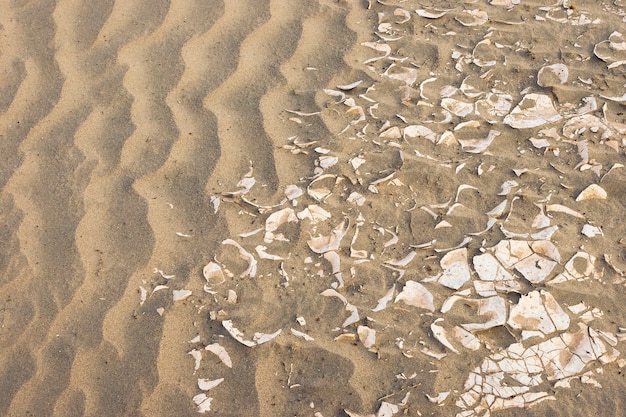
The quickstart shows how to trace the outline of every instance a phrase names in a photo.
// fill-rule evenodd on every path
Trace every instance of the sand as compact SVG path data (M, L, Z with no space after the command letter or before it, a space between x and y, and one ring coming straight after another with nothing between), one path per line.
M526 349L582 329L606 348L607 356L593 358L569 378L552 378L547 365L535 374L542 380L530 390L551 397L545 401L492 411L491 416L624 415L624 304L626 259L624 215L626 211L624 95L626 91L623 37L626 5L620 0L591 2L493 1L206 1L158 2L141 0L84 2L60 1L12 2L0 5L0 133L3 161L0 167L0 416L198 416L200 411L214 416L333 416L362 415L483 416L490 396L481 393L475 405L461 405L470 372L518 343ZM527 339L510 323L474 332L479 349L450 348L433 336L433 321L449 331L456 325L486 322L473 305L481 298L474 258L512 241L551 242L561 255L545 278L535 282L514 266L506 267L520 288L493 292L510 309L535 290L549 292L571 320L565 328ZM456 248L466 248L469 279L453 289L440 279L447 269L444 257ZM394 299L411 280L433 295L433 309ZM279 335L251 348L237 341L223 324L228 320L250 341L256 332ZM337 232L343 220L346 234L333 249L315 250L315 238ZM578 272L585 269L578 252L593 256L593 271L567 280L569 260ZM268 232L267 218L284 209L293 209L291 220ZM600 186L607 198L576 199L591 183ZM570 72L564 81L540 68L562 63ZM313 204L332 217L315 222L302 212ZM223 280L206 281L202 269L212 261ZM223 346L233 363L231 368L205 346ZM455 295L462 297L449 312L442 312L442 304ZM295 185L304 193L291 201L284 192ZM532 111L539 95L553 108ZM598 227L597 235L581 235L583 225ZM262 259L258 246L282 260ZM582 302L590 309L585 313L567 309ZM503 386L521 385L505 372ZM487 95L500 103L505 109L489 107ZM390 294L386 307L375 309L385 294ZM427 399L450 391L439 403ZM376 330L375 340L365 340L368 330ZM198 385L222 379L208 390ZM524 321L524 331L537 325ZM249 259L258 263L251 274Z

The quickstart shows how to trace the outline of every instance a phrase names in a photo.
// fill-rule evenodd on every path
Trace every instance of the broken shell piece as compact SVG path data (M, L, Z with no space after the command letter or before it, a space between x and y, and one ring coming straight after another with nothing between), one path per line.
M459 16L455 17L455 19L464 26L468 27L481 25L487 22L489 18L487 12L476 9L474 10L463 10L464 14Z
M517 305L511 307L508 325L515 329L523 330L522 337L526 339L524 331L539 331L545 335L549 335L557 330L566 330L569 326L570 322L570 318L562 309L550 293L543 291L534 291L522 296Z
M378 304L377 305L372 311L376 312L382 310L386 308L389 301L393 300L393 298L395 291L395 286L394 284L387 292L383 297L378 300Z
M460 324L463 328L469 331L486 330L498 326L505 325L507 314L506 303L504 299L498 296L494 296L485 299L475 300L465 299L466 303L477 307L478 312L477 313L479 316L487 318L487 321L483 323L478 323Z
M192 291L182 289L184 290L173 290L173 301L180 301L184 300L188 298L192 295Z
M257 266L257 262L253 255L248 252L240 245L235 241L231 239L227 239L222 242L223 245L228 245L235 246L239 250L239 254L242 259L248 261L248 268L239 276L242 277L248 275L252 278L254 278L256 274Z
M232 361L228 353L222 346L217 343L213 343L205 347L205 350L209 351L216 355L224 365L225 365L229 368L232 368Z
M445 329L441 326L437 325L436 323L444 320L443 318L439 318L432 323L430 327L434 337L443 345L454 352L460 355L460 353L450 342L447 337L447 333Z
M621 65L626 64L626 42L623 36L620 32L614 31L609 37L609 39L596 44L594 48L594 55L608 64L608 68L614 68Z
M481 138L463 139L457 138L457 140L460 144L462 148L465 152L472 153L480 153L487 149L488 146L492 143L495 138L501 134L501 132L496 130L491 129L486 138Z
M262 245L258 245L254 248L259 257L262 259L274 260L279 261L284 260L284 258L280 256L267 253L266 251L267 247Z
M531 93L524 96L521 102L513 109L509 115L504 118L504 123L516 129L529 128L536 127L548 123L560 120L562 117L556 110L549 96L540 94Z
M342 325L344 328L350 325L359 321L359 317L358 310L355 306L349 303L345 297L334 289L327 289L320 294L327 297L336 297L340 299L343 303L347 311L351 313L349 317L346 319Z
M591 224L585 224L581 230L581 234L591 238L599 235L603 235L602 231L599 227L590 225Z
M211 410L210 406L213 399L214 398L208 397L206 394L202 393L201 394L195 395L192 400L197 406L196 411L203 414L204 413Z
M297 186L292 184L287 186L284 193L287 198L292 201L293 200L303 195L303 190Z
M544 67L539 70L537 78L537 82L539 86L544 87L551 87L559 84L563 84L567 82L569 73L567 67L563 64L559 63L557 64L549 65Z
M437 395L438 396L431 397L430 395L426 394L427 397L431 403L441 404L442 403L447 399L450 393L450 391L445 391L447 392L442 392Z
M293 209L289 208L284 209L280 210L273 213L267 218L265 225L265 232L264 241L267 243L271 243L277 236L274 235L274 233L279 227L285 223L290 222L297 222L298 220ZM285 240L283 238L279 240Z
M291 329L291 333L295 336L302 338L307 341L314 341L314 338L303 332L301 332L292 328Z
M319 223L317 222L322 222L327 220L331 218L331 213L330 213L317 205L309 205L309 206L297 214L297 216L300 220L309 219L313 225Z
M440 284L449 288L457 290L466 282L470 279L470 272L468 262L467 248L460 248L449 252L441 259L440 264L444 274L438 280Z
M448 13L448 10L442 10L444 11L438 10L439 11L432 10L418 9L414 11L421 17L422 17L430 19L436 19L442 17Z
M321 254L339 249L341 241L347 232L349 225L348 219L344 219L341 223L332 230L330 235L326 236L320 236L312 237L307 243L311 250L316 253Z
M434 312L434 305L433 296L422 284L410 280L405 283L404 289L395 297L395 303L402 301L407 304Z
M220 265L214 262L209 262L203 269L203 275L209 286L218 285L226 281L222 270Z
M557 263L554 261L546 259L535 253L514 264L516 265L513 267L525 277L529 281L534 284L542 282L546 279L556 265Z
M468 331L456 325L452 330L451 337L463 345L464 347L473 351L480 349L481 344L478 338Z
M358 336L360 341L367 349L371 351L376 342L376 331L366 326L358 326L357 331Z
M275 332L270 334L260 333L255 333L252 341L244 339L244 335L241 331L234 327L231 320L225 320L221 322L223 326L234 339L246 346L251 347L265 343L275 338L281 333L282 329L280 329Z
M211 389L217 386L224 381L224 378L220 378L215 380L203 379L198 379L198 386L200 390L206 391Z
M591 184L585 189L577 196L576 201L580 201L592 199L607 199L607 193L603 188L596 184Z

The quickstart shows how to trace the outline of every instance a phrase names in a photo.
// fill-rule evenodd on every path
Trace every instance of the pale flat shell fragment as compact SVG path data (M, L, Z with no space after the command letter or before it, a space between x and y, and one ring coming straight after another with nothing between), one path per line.
M231 239L227 239L221 242L224 245L228 245L235 246L239 250L239 254L242 259L248 261L248 268L239 276L243 277L247 275L253 278L255 277L257 268L257 262L253 255L248 252L240 245L235 241Z
M464 117L473 112L474 110L474 104L465 102L458 100L450 98L445 98L441 100L441 106L448 111L453 114L460 117Z
M465 152L472 153L480 153L486 150L496 137L502 133L499 131L491 129L486 138L481 138L463 139L457 138L457 140L460 144L462 148Z
M363 82L363 80L359 80L352 83L344 85L338 85L337 88L339 90L347 91L353 89L359 85Z
M466 282L470 279L470 272L468 262L467 248L460 248L449 252L441 259L440 263L443 273L438 282L442 285L452 289L458 289Z
M481 344L478 338L468 331L456 325L452 330L451 337L463 345L464 347L473 351L480 349Z
M442 17L448 13L449 12L445 10L443 11L439 11L420 9L418 9L414 11L421 17L432 19L436 19Z
M548 335L558 330L565 330L569 327L570 321L569 317L558 304L551 294L544 291L534 291L522 296L517 305L511 307L508 325L515 329L522 330L541 331L544 335Z
M297 198L303 195L303 191L301 188L297 186L292 184L287 186L284 193L287 198L292 201Z
M203 269L203 275L208 285L218 285L226 281L222 269L220 265L214 262L209 262Z
M474 10L463 10L464 14L459 16L455 17L455 19L464 26L468 27L477 26L481 25L487 22L489 18L487 12L476 9Z
M203 379L198 379L198 388L204 391L207 391L217 386L223 382L225 378L220 378L215 380Z
M596 184L591 184L578 195L576 199L577 202L580 201L592 199L607 199L607 193L603 188Z
M399 409L397 405L393 404L383 401L376 415L376 417L391 417L399 411Z
M386 264L397 267L404 267L408 265L414 258L417 254L415 251L411 251L403 258L399 260L395 259L385 261Z
M280 329L270 334L263 333L259 333L259 332L255 333L253 337L253 341L258 345L262 344L274 339L275 338L282 332L282 329Z
M503 268L493 255L486 253L485 254L474 256L472 260L475 270L481 280L491 281L512 280L512 275L507 270Z
M434 310L434 301L433 296L422 284L410 280L405 283L404 289L395 297L395 302L402 301L406 304L424 309L433 312Z
M422 137L434 143L436 139L436 135L432 130L427 127L420 125L411 125L403 128L403 136L413 138Z
M284 260L284 258L280 256L267 253L267 251L266 253L267 247L262 245L256 245L255 250L259 258L263 259L279 261Z
M375 312L383 310L387 307L388 302L393 300L393 298L395 291L395 286L394 284L387 292L383 297L378 300L378 304L377 305L372 311L376 311Z
M205 347L205 351L206 350L216 355L220 360L223 364L229 368L232 368L232 361L226 349L217 343L213 343Z
M242 344L246 346L251 347L256 345L256 343L252 341L244 339L244 334L236 328L233 325L231 320L225 320L221 322L223 326L233 338Z
M190 355L194 358L194 370L198 371L197 370L201 367L200 366L202 358L202 353L199 351L195 349L194 349L187 353Z
M206 394L202 393L201 394L195 395L192 400L197 406L196 411L203 414L204 413L211 410L211 403L213 399L214 398L208 397Z
M578 212L566 206L559 204L550 204L546 206L546 211L549 212L559 212L573 216L578 218L585 219L585 216Z
M494 296L485 299L475 300L465 300L466 303L474 305L478 308L478 315L487 318L487 321L483 323L476 323L462 324L461 326L468 331L479 330L486 330L498 326L504 325L507 317L507 312L506 303L504 299L498 296Z
M366 348L371 349L375 345L376 341L376 331L366 326L358 326L357 331L358 336L360 341Z
M551 87L560 84L566 83L568 79L569 73L567 66L563 64L559 63L557 64L549 65L541 68L538 73L537 80L538 85L542 87Z
M349 225L347 219L344 219L340 224L333 229L330 235L326 236L320 236L312 237L307 243L311 250L316 253L321 254L325 253L325 252L338 250L342 239L347 232Z
M581 234L591 238L596 236L603 235L602 231L599 227L590 225L591 224L586 224L582 227Z
M557 263L542 257L535 253L515 264L514 268L524 276L529 281L534 284L542 282L546 279L556 265Z
M331 213L327 211L321 207L317 205L310 205L300 212L298 212L297 216L300 220L309 219L313 225L319 223L317 222L322 222L327 220L331 218Z
M535 127L560 120L562 117L556 110L549 96L540 94L531 93L524 96L521 102L513 109L509 115L504 118L504 123L516 129L529 128Z
M291 333L295 336L302 338L307 341L314 341L314 338L303 332L301 332L292 328L291 329Z
M449 349L455 353L460 354L460 353L451 343L448 339L446 330L441 326L437 325L436 323L443 320L441 317L432 323L430 327L434 337L444 346Z
M180 301L184 300L188 298L192 295L192 291L182 289L184 290L173 290L173 301Z
M348 197L346 201L350 203L354 204L358 206L363 206L363 205L366 201L365 197L361 194L357 192L352 192Z

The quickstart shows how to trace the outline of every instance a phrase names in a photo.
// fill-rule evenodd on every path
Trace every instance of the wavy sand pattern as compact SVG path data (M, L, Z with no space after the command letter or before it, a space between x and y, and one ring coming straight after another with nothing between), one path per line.
M567 269L565 262L583 248L596 258L597 279L559 288L525 281L521 290L498 294L512 309L523 295L546 289L564 306L584 302L603 311L586 325L616 338L615 349L622 353L626 312L621 304L626 256L623 219L626 128L624 110L626 48L617 34L626 17L621 0L592 5L533 1L280 1L276 0L98 1L61 0L32 2L14 1L0 5L0 263L0 416L198 416L198 379L225 380L203 393L212 399L208 416L324 416L458 415L485 416L486 409L459 406L469 372L519 342L530 349L538 339L525 339L507 325L479 333L480 349L457 356L433 337L432 322L439 317L455 324L472 322L475 287L464 285L464 305L445 317L440 305L458 292L435 286L444 253L493 219L493 228L462 244L473 257L489 251L500 241L527 240L537 211L552 203L578 211L547 213L560 230L549 237L562 256L553 275ZM504 406L492 416L575 415L581 408L618 417L626 405L621 355L602 368L597 360L565 389L547 378L538 386L555 400L540 402L529 411ZM563 116L557 136L506 126L504 119L527 93L547 94ZM305 191L294 212L314 203L333 216L317 224L301 218L278 228L286 240L263 240L265 231L244 238L239 235L265 226L269 215L290 206L284 190L294 184ZM440 94L449 85L460 88L466 76L473 89L449 93L467 105L488 93L509 94L507 111L485 122L484 115L443 110ZM313 235L327 235L345 218L347 236L336 252L346 286L335 286L340 297L322 295L337 278L328 261L307 245ZM424 282L438 304L431 313L393 300L385 310L371 312L385 292L397 296L408 280ZM487 151L469 152L454 127L467 120L482 122L481 136L491 127L499 133ZM239 276L248 265L224 239L233 239L251 252L260 243L285 261L260 260L256 277ZM605 130L577 129L567 141L562 127L590 96L599 104L590 112ZM571 79L562 85L536 86L537 70L557 61L568 65ZM261 346L245 347L228 334L221 320L231 320L246 336L283 330L279 337ZM232 272L222 284L206 287L202 268L211 261ZM447 129L458 134L449 144L406 133L422 122L439 138ZM607 201L575 202L574 198L591 182L607 190ZM369 351L356 334L358 325L377 330L376 346ZM204 347L218 342L231 355L231 369ZM305 189L318 176L332 194L321 199ZM229 194L247 173L257 181L249 192ZM579 229L586 223L603 227L604 235L583 239ZM358 321L342 327L348 314L339 297L359 309ZM415 251L407 270L387 262ZM506 180L516 180L516 191L506 197L498 193ZM444 205L464 183L470 185L457 200L454 209ZM484 214L505 199L508 216ZM193 294L181 301L172 301L177 290L190 290ZM367 256L350 256L352 238ZM291 328L304 330L314 341L289 334ZM363 206L348 198L353 191L367 199ZM321 155L336 156L338 163L325 166ZM440 404L427 398L451 390ZM336 87L359 80L363 84L338 91ZM572 325L562 333L573 334L578 328L572 311ZM581 164L581 142L591 155ZM435 239L437 243L423 250L415 245ZM392 231L400 240L383 248ZM193 350L203 354L194 370ZM510 169L531 169L519 178ZM402 86L402 73L416 76ZM354 158L363 158L363 168L354 167ZM527 139L551 139L548 146Z

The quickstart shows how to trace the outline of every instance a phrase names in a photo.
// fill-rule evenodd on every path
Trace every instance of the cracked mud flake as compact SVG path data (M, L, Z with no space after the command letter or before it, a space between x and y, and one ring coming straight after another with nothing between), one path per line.
M345 410L349 416L409 414L419 407L439 407L450 415L477 417L508 408L529 406L552 399L574 379L595 388L600 384L595 372L618 358L626 332L609 323L608 300L585 299L585 285L614 285L624 267L618 246L620 226L604 215L617 207L616 199L623 191L613 167L623 166L625 122L619 102L626 94L612 79L622 70L623 35L600 33L593 13L561 2L553 6L519 6L519 0L490 0L468 9L446 2L398 7L385 1L369 2L372 14L372 38L360 39L354 48L361 55L359 71L329 79L321 93L328 102L320 109L307 106L307 112L291 111L297 117L287 122L299 129L278 152L310 161L310 168L267 205L247 203L260 186L249 170L232 193L222 193L219 215L236 213L242 219L254 219L256 232L223 241L222 255L206 266L203 276L223 291L211 293L211 308L228 334L240 344L265 352L290 340L316 348L345 342L342 351L359 376L381 392L362 397L365 414ZM243 314L255 315L254 306L246 311L250 291L261 291L260 299L284 309L286 320L267 334L234 325ZM568 54L553 52L525 33L569 33ZM463 369L461 384L434 390L434 381L450 367ZM433 404L401 403L402 395L413 392L449 394L430 397ZM329 138L307 131L307 118L316 118L329 128ZM239 255L249 266L238 278L227 273L228 264ZM292 328L293 317L317 317L303 331ZM363 353L379 363L374 379L363 362ZM229 304L225 295L236 290L241 301ZM403 366L414 368L403 379L394 377ZM399 381L408 381L393 392L383 392ZM583 283L574 294L568 293L571 283ZM416 371L437 358L430 371ZM334 315L321 316L325 308L336 308ZM435 36L441 45L424 40L422 36ZM193 399L199 405L212 399L201 396ZM216 380L198 378L205 388ZM583 36L571 27L585 25ZM466 359L479 366L469 372ZM418 34L413 24L428 25ZM299 299L297 308L290 304L291 297ZM311 390L311 402L321 402ZM199 349L192 356L199 363Z

